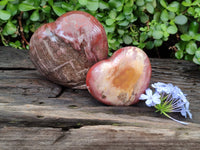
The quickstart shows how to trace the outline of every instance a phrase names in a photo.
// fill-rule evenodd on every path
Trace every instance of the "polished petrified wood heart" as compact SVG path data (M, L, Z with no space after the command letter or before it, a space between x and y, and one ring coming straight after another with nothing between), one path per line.
M46 24L42 26L35 32L31 38L30 43L30 57L32 61L40 73L50 80L56 83L66 86L74 88L84 88L87 73L89 68L95 63L108 57L108 46L107 39L105 31L103 27L96 18L85 12L77 11L73 11L65 14L58 18L55 22Z
M130 105L138 102L141 94L145 91L148 86L150 82L151 74L151 65L148 56L140 49L136 47L124 47L115 52L112 57L106 60L101 61L92 66L88 72L86 80L87 87L90 93L98 100L106 104L111 105Z

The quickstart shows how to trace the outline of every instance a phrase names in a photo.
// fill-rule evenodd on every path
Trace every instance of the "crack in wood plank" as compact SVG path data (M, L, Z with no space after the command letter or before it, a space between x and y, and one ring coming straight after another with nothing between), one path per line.
M56 138L58 139L54 139L56 140L51 144L53 145L59 142L60 142L65 138L66 134L65 133L61 134L61 135Z

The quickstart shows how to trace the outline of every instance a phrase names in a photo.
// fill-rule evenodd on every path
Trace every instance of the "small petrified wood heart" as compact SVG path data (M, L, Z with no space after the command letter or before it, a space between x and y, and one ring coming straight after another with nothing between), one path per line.
M125 47L120 49L113 54L113 56L106 60L101 61L92 66L88 72L86 80L87 87L90 93L98 100L108 105L129 105L137 103L141 94L145 91L148 86L150 82L151 76L151 65L148 56L140 49L136 47L130 47Z
M85 86L86 75L90 67L95 63L108 57L108 46L107 39L105 31L103 27L96 18L85 12L77 11L73 11L65 14L58 18L55 22L46 24L42 26L35 32L31 38L30 43L30 57L32 61L40 73L50 80L54 82L68 87L77 88L84 88Z

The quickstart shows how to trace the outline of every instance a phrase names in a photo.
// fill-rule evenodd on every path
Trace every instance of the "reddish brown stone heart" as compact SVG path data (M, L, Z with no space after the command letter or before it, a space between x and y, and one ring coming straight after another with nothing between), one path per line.
M87 87L90 93L98 100L106 104L111 105L129 105L137 103L141 94L145 91L148 86L150 82L151 74L151 65L148 56L140 49L136 47L124 47L115 52L112 57L106 60L101 61L92 66L88 72L86 80Z
M40 73L50 80L56 83L66 86L74 88L84 88L87 73L89 68L95 63L108 57L108 46L107 39L105 31L103 27L96 18L89 14L85 12L77 11L73 11L65 14L58 18L55 22L46 24L42 26L35 32L31 38L30 43L30 57L32 61Z

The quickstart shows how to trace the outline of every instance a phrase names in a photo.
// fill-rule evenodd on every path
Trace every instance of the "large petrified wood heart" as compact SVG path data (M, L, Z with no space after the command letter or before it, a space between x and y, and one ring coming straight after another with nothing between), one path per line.
M92 66L88 72L86 80L87 87L90 93L98 100L108 105L129 105L137 103L141 94L145 91L148 86L150 82L151 74L151 65L148 56L140 49L136 47L126 47L120 49L113 54L113 56L106 60L101 61Z
M84 88L87 73L89 68L95 63L108 57L108 46L107 39L105 31L103 27L96 18L85 12L77 11L73 11L65 14L58 18L55 22L46 24L42 26L35 32L31 38L30 43L30 57L32 61L40 73L50 80L54 82L68 87L77 88Z

